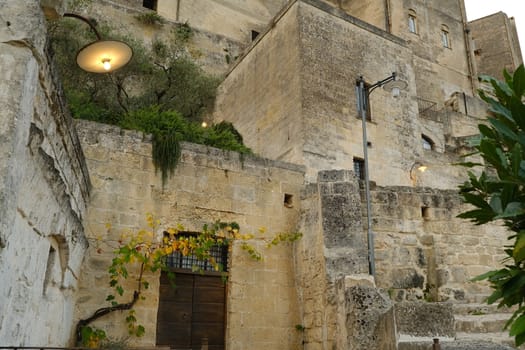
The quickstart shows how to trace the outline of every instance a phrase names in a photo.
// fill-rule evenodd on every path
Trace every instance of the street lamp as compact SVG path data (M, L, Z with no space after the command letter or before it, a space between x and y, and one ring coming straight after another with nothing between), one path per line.
M407 88L407 83L396 79L396 72L393 72L390 76L371 85L367 84L361 75L356 83L357 108L362 120L362 133L364 165L365 187L365 195L367 214L367 232L368 252L369 274L375 277L374 235L372 229L371 211L370 188L368 157L368 146L366 126L369 98L368 98L372 91L379 87L383 87L383 89L391 92L394 97L398 97L401 90Z
M93 24L86 18L77 14L69 13L65 13L63 17L70 17L79 19L87 23L96 35L97 40L83 47L78 51L76 59L78 66L85 71L95 73L108 73L116 70L126 65L131 60L133 53L131 47L122 41L112 40L102 40L101 36Z
M426 171L428 168L428 166L418 161L416 161L412 166L410 170L410 178L415 186L417 180L417 176L415 170L416 170L422 173Z

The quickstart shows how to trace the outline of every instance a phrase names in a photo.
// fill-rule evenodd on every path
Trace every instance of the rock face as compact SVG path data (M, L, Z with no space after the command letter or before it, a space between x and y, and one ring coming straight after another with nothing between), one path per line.
M88 196L89 181L78 139L62 104L45 49L46 41L45 21L39 2L1 0L2 20L0 28L0 104L3 108L0 117L0 238L0 336L2 345L17 345L68 346L79 268L87 245L82 222Z

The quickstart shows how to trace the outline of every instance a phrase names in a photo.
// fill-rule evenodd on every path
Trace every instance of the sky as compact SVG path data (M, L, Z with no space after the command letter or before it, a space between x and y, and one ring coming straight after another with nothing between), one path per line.
M470 21L476 19L501 11L507 14L508 17L514 17L516 24L522 53L525 52L525 0L464 0L467 14L467 20Z

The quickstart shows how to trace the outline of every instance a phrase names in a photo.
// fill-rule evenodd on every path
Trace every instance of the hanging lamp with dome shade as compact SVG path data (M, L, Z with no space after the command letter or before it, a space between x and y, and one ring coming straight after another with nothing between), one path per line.
M130 62L133 55L133 51L131 47L124 42L116 40L103 40L101 36L93 24L86 18L77 14L69 13L65 13L63 17L70 17L79 19L87 23L96 35L97 40L82 47L77 53L76 60L79 67L85 71L93 73L109 73L123 67Z

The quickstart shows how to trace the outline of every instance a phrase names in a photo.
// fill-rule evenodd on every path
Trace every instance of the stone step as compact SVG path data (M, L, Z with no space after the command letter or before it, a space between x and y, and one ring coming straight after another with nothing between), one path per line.
M456 335L456 339L462 341L467 341L471 342L480 341L488 341L494 343L501 344L505 345L514 349L525 349L525 344L517 348L514 344L514 337L509 336L508 332L503 332L481 333L468 333L458 332Z
M512 350L516 349L506 344L498 342L493 342L488 339L481 340L477 339L440 339L439 345L441 350ZM407 339L402 337L398 344L398 350L433 350L433 343L432 339ZM481 333L479 336L483 336Z
M467 333L494 333L503 332L506 323L512 314L505 313L496 314L474 315L475 314L467 315L454 315L455 323L455 328L456 332Z
M459 315L481 315L492 314L511 313L514 311L510 308L504 307L500 308L495 304L490 305L481 303L471 303L469 304L454 304L452 306L454 314Z

